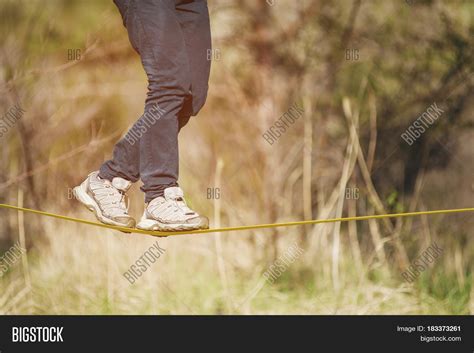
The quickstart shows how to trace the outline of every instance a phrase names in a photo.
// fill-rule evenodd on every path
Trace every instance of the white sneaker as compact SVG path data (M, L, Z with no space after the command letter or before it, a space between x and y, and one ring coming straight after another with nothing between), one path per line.
M182 231L202 229L206 229L210 226L207 218L200 215L188 207L185 201L182 189L178 187L169 187L164 190L164 197L159 196L146 205L144 213L140 221L137 225L137 228L145 230L168 231Z
M106 179L102 179L98 176L99 172L95 171L89 175L83 183L73 189L74 196L91 211L92 211L100 222L111 225L127 227L131 228L135 227L135 221L128 213L128 208L125 200L126 196L125 194L131 186L131 182L122 178L118 177L113 178L112 182Z

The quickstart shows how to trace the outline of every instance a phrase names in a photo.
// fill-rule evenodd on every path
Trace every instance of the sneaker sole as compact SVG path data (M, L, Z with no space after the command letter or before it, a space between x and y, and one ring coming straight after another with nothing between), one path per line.
M99 206L92 197L90 197L84 189L83 183L73 189L73 193L77 200L83 204L89 211L93 212L95 216L100 222L105 224L123 227L134 228L135 226L135 222L132 218L127 224L122 224L108 218L103 215L101 210ZM129 233L131 232L121 231L125 233Z
M181 223L175 224L162 223L158 221L149 219L145 219L140 221L135 227L142 230L157 231L188 231L204 229L209 229L208 225L201 223L197 225L185 224ZM209 222L204 222L207 223Z

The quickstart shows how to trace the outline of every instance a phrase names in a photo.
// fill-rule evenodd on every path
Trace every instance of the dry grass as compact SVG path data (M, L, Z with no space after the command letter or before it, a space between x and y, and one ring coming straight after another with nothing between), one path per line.
M334 289L330 271L324 271L323 258L306 252L293 263L274 284L266 283L262 274L270 264L263 260L249 262L255 253L247 242L252 237L268 237L267 234L254 235L249 232L222 234L222 265L227 277L227 289L218 270L219 261L214 235L183 236L158 239L160 246L167 251L132 286L122 275L129 267L158 238L136 235L130 235L53 220L44 220L45 236L29 253L29 268L19 263L5 279L0 280L1 293L0 310L2 314L249 314L447 314L456 312L452 304L446 300L434 298L417 285L413 286L403 282L398 274L390 272L379 264L371 264L372 276L356 272L349 254L341 254L339 289ZM280 244L282 250L294 243L299 231L294 229L286 233ZM31 276L31 287L25 283L25 271ZM463 312L468 313L473 302L466 302ZM85 210L81 216L88 217Z

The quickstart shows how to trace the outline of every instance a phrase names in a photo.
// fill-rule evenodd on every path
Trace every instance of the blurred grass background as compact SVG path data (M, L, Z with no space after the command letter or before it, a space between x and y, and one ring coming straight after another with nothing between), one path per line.
M473 207L473 27L474 2L466 0L361 1L275 0L273 6L262 0L209 0L214 53L207 106L180 133L180 182L192 207L209 216L214 227L392 212L467 207ZM464 314L474 314L474 249L472 214L464 214L260 230L158 239L166 253L132 286L121 275L157 240L151 237L124 234L0 209L0 254L17 241L29 250L0 280L0 314L18 314ZM138 57L131 47L119 13L111 1L47 0L0 0L0 104L2 117L17 101L27 112L0 141L0 202L90 219L92 215L71 198L70 190L110 157L114 143L142 113L147 81ZM399 136L434 102L446 112L410 147ZM443 254L411 284L404 281L401 273L434 241L443 249ZM304 117L296 121L280 139L270 146L261 135L295 103L304 109ZM296 241L304 251L272 285L263 281L263 273ZM143 210L143 198L136 184L131 191L131 213L138 218ZM220 188L220 199L208 199L208 188ZM68 51L80 49L80 60L68 60ZM346 198L346 189L359 191L359 199Z

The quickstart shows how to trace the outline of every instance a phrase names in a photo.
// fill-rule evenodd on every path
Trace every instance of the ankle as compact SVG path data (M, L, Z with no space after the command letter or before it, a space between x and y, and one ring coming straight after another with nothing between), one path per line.
M157 197L164 197L164 190L170 187L179 187L178 183L175 181L169 183L165 184L161 184L156 187L153 191L147 192L145 194L145 203L147 204Z

